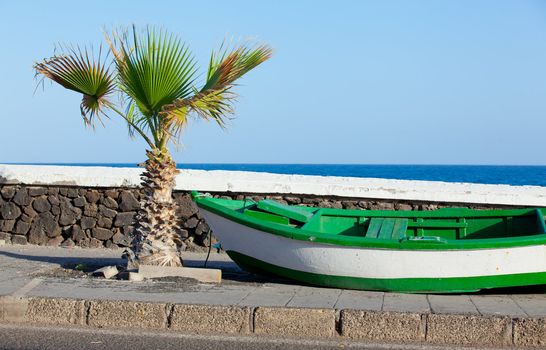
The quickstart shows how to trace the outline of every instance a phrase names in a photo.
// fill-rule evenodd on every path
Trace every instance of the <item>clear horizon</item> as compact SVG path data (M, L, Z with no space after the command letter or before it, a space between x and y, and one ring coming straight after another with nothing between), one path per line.
M439 181L448 182L539 186L546 186L546 166L528 165L523 166L489 165L439 165L395 164L276 164L254 163L178 163L177 168L182 169L187 169L211 171L219 170L281 174L298 175L325 176L364 178L376 178L406 180ZM24 170L30 172L41 171L42 168L61 166L61 173L66 172L70 173L72 169L84 169L88 167L102 170L107 172L116 169L125 169L129 168L138 169L140 165L136 163L65 163L19 164ZM6 165L8 173L12 167L16 170L18 166ZM33 169L36 166L39 170Z
M546 139L543 135L546 123L546 3L538 0L492 0L445 2L430 1L309 1L265 3L242 1L181 4L165 0L160 7L141 1L99 1L90 7L67 1L58 1L37 11L31 2L0 2L0 29L9 34L0 66L0 77L7 82L0 87L2 106L1 163L139 163L145 158L143 141L129 139L125 125L114 116L94 131L84 129L79 110L80 95L48 83L37 91L31 64L53 54L55 42L100 45L103 29L132 24L160 26L180 36L190 46L203 72L211 50L216 49L225 38L256 38L276 49L274 57L244 78L236 90L240 94L235 117L226 132L211 123L193 122L183 137L181 150L173 150L175 161L184 164L301 164L546 166Z
M176 165L259 165L337 165L360 166L436 166L455 167L459 166L472 167L546 167L546 165L534 164L434 164L400 163L270 163L248 162L244 163L234 162L180 162ZM122 165L137 164L142 162L137 161L133 162L0 162L0 164L13 165L83 165Z

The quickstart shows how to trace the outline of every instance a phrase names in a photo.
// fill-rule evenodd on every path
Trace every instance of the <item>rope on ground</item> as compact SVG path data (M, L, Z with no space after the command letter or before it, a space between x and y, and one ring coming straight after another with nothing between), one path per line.
M212 245L211 232L210 227L207 233L209 242L209 244L208 251L206 259L204 264L204 268L208 267L207 266L208 261L210 256Z

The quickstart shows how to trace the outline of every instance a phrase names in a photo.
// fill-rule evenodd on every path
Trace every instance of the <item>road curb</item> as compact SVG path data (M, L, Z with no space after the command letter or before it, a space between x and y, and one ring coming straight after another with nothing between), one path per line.
M88 300L59 298L1 296L0 301L0 321L6 323L27 323L57 325L75 325L99 328L129 328L153 330L171 330L175 332L198 334L252 334L279 337L361 340L366 341L444 345L542 347L546 345L546 318L520 317L516 318L479 315L416 313L353 310L349 309L339 310L338 318L334 309L271 307L257 307L154 303L130 301Z
M174 331L201 334L221 333L226 334L251 334L252 310L247 307L232 306L200 305L175 304L172 308L169 318L170 322L168 328Z
M389 312L374 311L354 310L341 310L340 324L341 336L356 340L360 340L390 342L422 342L426 340L426 316L417 313Z
M315 338L330 338L337 335L336 328L336 317L334 309L289 308L283 307L256 307L254 314L253 322L254 326L254 333L262 335Z

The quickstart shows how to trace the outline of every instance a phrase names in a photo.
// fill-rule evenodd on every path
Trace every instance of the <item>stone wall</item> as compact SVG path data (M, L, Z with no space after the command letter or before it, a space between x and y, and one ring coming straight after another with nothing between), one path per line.
M137 189L53 187L5 186L0 186L0 239L16 244L31 244L56 246L107 247L125 247L130 245L134 228L134 218L139 206L141 192ZM192 237L188 242L190 246L205 246L204 237L208 229L198 212L197 207L192 203L189 194L178 193L174 195L179 205L178 213L182 226L178 233L185 238Z
M13 244L31 244L56 246L105 247L110 248L125 247L130 245L134 228L134 218L139 206L140 190L133 188L95 188L51 186L0 185L0 239ZM359 209L431 210L443 207L454 206L482 209L504 207L498 205L443 203L420 201L407 201L372 199L362 199L289 194L211 193L215 197L238 199L251 198L256 201L266 198L270 198L286 204L334 208ZM208 234L209 228L187 192L180 191L173 193L178 206L177 214L180 219L179 233L186 242L189 250L199 250L208 245Z

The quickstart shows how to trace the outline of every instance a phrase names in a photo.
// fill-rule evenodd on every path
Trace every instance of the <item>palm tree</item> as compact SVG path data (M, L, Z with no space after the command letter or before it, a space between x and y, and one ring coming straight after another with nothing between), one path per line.
M236 81L245 74L271 57L272 51L267 45L242 45L226 48L223 44L218 51L212 53L206 74L200 87L196 86L198 82L196 63L187 46L177 37L164 31L150 28L138 32L134 26L128 30L117 31L105 36L108 48L107 53L74 47L61 47L61 52L34 65L37 77L47 78L70 90L83 94L80 106L82 118L87 126L94 127L96 119L102 123L102 117L114 114L124 119L128 126L130 136L141 136L147 144L145 170L142 175L143 196L141 200L141 208L136 216L137 226L132 248L136 257L135 264L182 266L180 251L184 246L177 233L178 221L175 214L176 204L172 197L177 170L168 148L170 144L177 143L191 116L214 121L224 128L226 119L233 113L233 103L236 97L233 88Z

